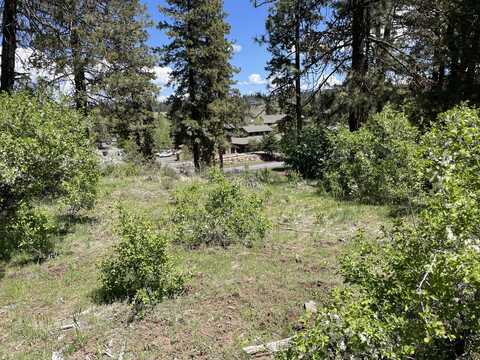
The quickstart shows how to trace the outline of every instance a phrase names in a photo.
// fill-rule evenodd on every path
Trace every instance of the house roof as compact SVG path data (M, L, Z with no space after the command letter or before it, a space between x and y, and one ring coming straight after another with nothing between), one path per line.
M262 115L263 121L264 119L264 124L268 125L272 125L277 123L283 120L288 115L282 114L274 114L272 115Z
M272 132L273 130L270 126L266 125L246 125L248 126L244 126L243 129L244 130L248 133L268 132Z
M250 136L246 137L233 137L231 138L231 142L233 145L237 145L244 146L248 145L254 142L259 142L262 140L263 136Z

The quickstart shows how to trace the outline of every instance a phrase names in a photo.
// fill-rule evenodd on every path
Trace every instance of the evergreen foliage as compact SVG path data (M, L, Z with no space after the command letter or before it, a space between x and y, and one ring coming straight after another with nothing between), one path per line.
M316 51L316 38L322 18L321 10L323 1L315 0L277 0L269 8L269 14L266 21L267 34L260 37L258 41L263 44L267 44L268 50L272 56L271 60L267 63L266 69L272 82L272 90L279 100L282 107L295 121L292 128L301 133L303 123L304 105L302 101L302 83L307 83L318 61L317 56L312 56ZM316 89L316 84L309 84L311 88Z
M72 80L76 108L86 112L96 107L99 119L103 120L104 129L102 135L115 135L122 140L132 139L145 157L152 157L152 136L154 117L153 108L159 89L152 83L156 76L153 71L156 61L151 49L146 44L148 36L146 29L151 24L145 13L145 7L137 0L103 0L95 2L84 1L62 0L57 2L41 1L33 8L44 23L40 30L32 33L31 46L34 51L30 61L34 67L42 69L42 73L49 75L38 78L39 85L57 89L62 88Z
M220 139L219 132L223 131L224 122L221 117L215 116L216 103L227 100L235 69L229 62L233 51L232 44L225 38L231 29L225 21L226 14L223 9L223 0L167 0L168 6L161 7L161 12L170 19L160 23L159 28L165 31L172 41L161 49L162 63L173 68L171 75L175 82L176 88L169 101L171 105L170 117L173 121L176 146L184 143L189 145L193 153L195 166L198 170L202 164L208 165L212 163L216 144Z

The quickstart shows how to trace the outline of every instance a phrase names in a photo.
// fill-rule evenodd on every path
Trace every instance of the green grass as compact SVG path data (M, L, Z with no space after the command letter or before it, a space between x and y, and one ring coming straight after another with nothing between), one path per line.
M341 282L336 272L336 258L344 243L361 227L373 236L388 220L389 208L339 202L318 194L315 188L305 184L293 186L281 181L268 186L272 193L267 210L273 226L264 242L253 247L205 248L192 251L174 247L181 267L189 275L185 294L159 304L142 319L131 322L131 311L126 303L101 304L95 303L95 290L99 288L97 264L103 257L108 255L116 239L114 231L117 215L116 205L121 203L130 208L147 213L153 219L161 218L169 203L169 193L174 180L153 173L127 177L112 176L102 179L98 205L80 221L71 222L58 240L59 255L41 264L21 265L13 261L5 265L0 277L0 359L50 359L53 351L61 351L66 359L107 359L106 352L117 358L124 352L123 359L241 359L243 346L281 338L292 334L302 312L302 303L312 299L322 302L330 289ZM61 330L63 325L79 323L79 328Z

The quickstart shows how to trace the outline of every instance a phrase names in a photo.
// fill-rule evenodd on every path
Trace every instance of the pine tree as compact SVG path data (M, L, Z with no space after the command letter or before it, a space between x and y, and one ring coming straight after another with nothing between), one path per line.
M151 48L145 44L149 36L146 30L151 23L140 0L60 0L53 2L49 0L38 0L35 11L39 16L41 26L32 35L31 45L34 50L32 62L35 67L49 70L50 76L43 81L53 86L71 81L74 92L74 101L77 109L86 112L96 107L105 120L107 131L118 135L121 140L132 140L146 157L152 157L153 142L152 135L154 118L153 109L158 91L153 82L155 75L153 69L156 63L156 59Z
M92 100L90 88L98 79L99 64L103 61L104 47L103 33L100 29L106 14L109 10L109 0L60 0L56 1L46 0L38 0L35 11L38 15L40 26L32 33L31 46L34 51L32 58L33 67L46 70L51 75L49 79L45 79L49 85L72 82L74 93L74 101L77 109L86 112L88 109L89 101Z
M404 24L410 45L410 53L417 63L418 72L423 78L422 87L417 89L425 101L421 106L429 113L429 117L434 118L436 113L443 111L462 101L469 101L480 104L480 73L478 69L480 65L480 2L473 0L423 0L405 0L407 10L404 15Z
M160 49L162 56L162 64L173 68L171 76L175 85L175 92L171 97L169 101L171 105L170 116L174 123L174 129L175 141L177 145L184 143L188 144L192 150L196 169L200 168L202 164L208 165L212 163L218 134L212 134L211 128L212 122L218 122L211 107L213 103L226 99L229 93L235 68L229 63L233 51L231 43L225 38L230 29L225 20L226 15L223 8L223 0L167 0L167 5L159 10L170 19L160 23L159 28L165 31L171 40L169 44Z
M268 63L266 68L269 73L269 78L272 79L273 91L280 99L283 105L295 120L295 127L298 134L302 130L303 122L302 87L317 63L317 58L310 56L314 50L316 42L316 34L322 21L321 10L323 0L277 0L269 2L269 13L266 23L267 34L259 38L258 41L267 45L272 58ZM293 107L289 106L291 99L295 99ZM255 2L255 6L259 6L259 2Z
M151 49L146 43L148 36L146 29L150 24L150 20L146 15L144 6L137 0L110 0L108 15L101 27L102 35L104 39L104 56L102 78L92 87L104 115L113 119L112 130L124 140L129 139L133 140L143 155L148 158L153 155L153 129L155 117L153 110L159 89L153 82L155 78L153 70L157 60Z

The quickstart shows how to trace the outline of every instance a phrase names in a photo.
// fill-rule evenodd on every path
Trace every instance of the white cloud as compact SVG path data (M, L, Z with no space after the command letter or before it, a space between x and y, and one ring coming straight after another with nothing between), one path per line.
M233 51L234 53L238 53L242 51L242 46L238 44L232 44Z
M241 85L264 85L268 83L268 81L262 78L263 77L259 74L254 73L250 75L249 74L248 81L244 81L239 83Z
M262 85L267 83L267 81L263 79L262 78L260 74L251 74L248 79L248 82L253 85Z
M39 79L51 80L55 78L55 75L51 69L44 69L34 68L29 61L33 53L32 49L19 47L16 51L16 58L15 69L17 73L22 74L28 78L30 83L34 84L38 82ZM160 86L162 91L159 95L159 100L162 101L166 100L171 91L171 90L167 85L169 81L172 70L170 67L165 67L155 66L153 70L155 74L155 84ZM69 94L73 93L73 76L70 75L65 78L63 78L55 83L59 94ZM100 70L104 64L97 64L97 70ZM1 63L1 56L0 58L0 65Z
M154 70L156 77L155 83L160 86L166 86L169 82L171 78L170 77L172 70L170 67L163 67L157 66L153 68L155 69Z

